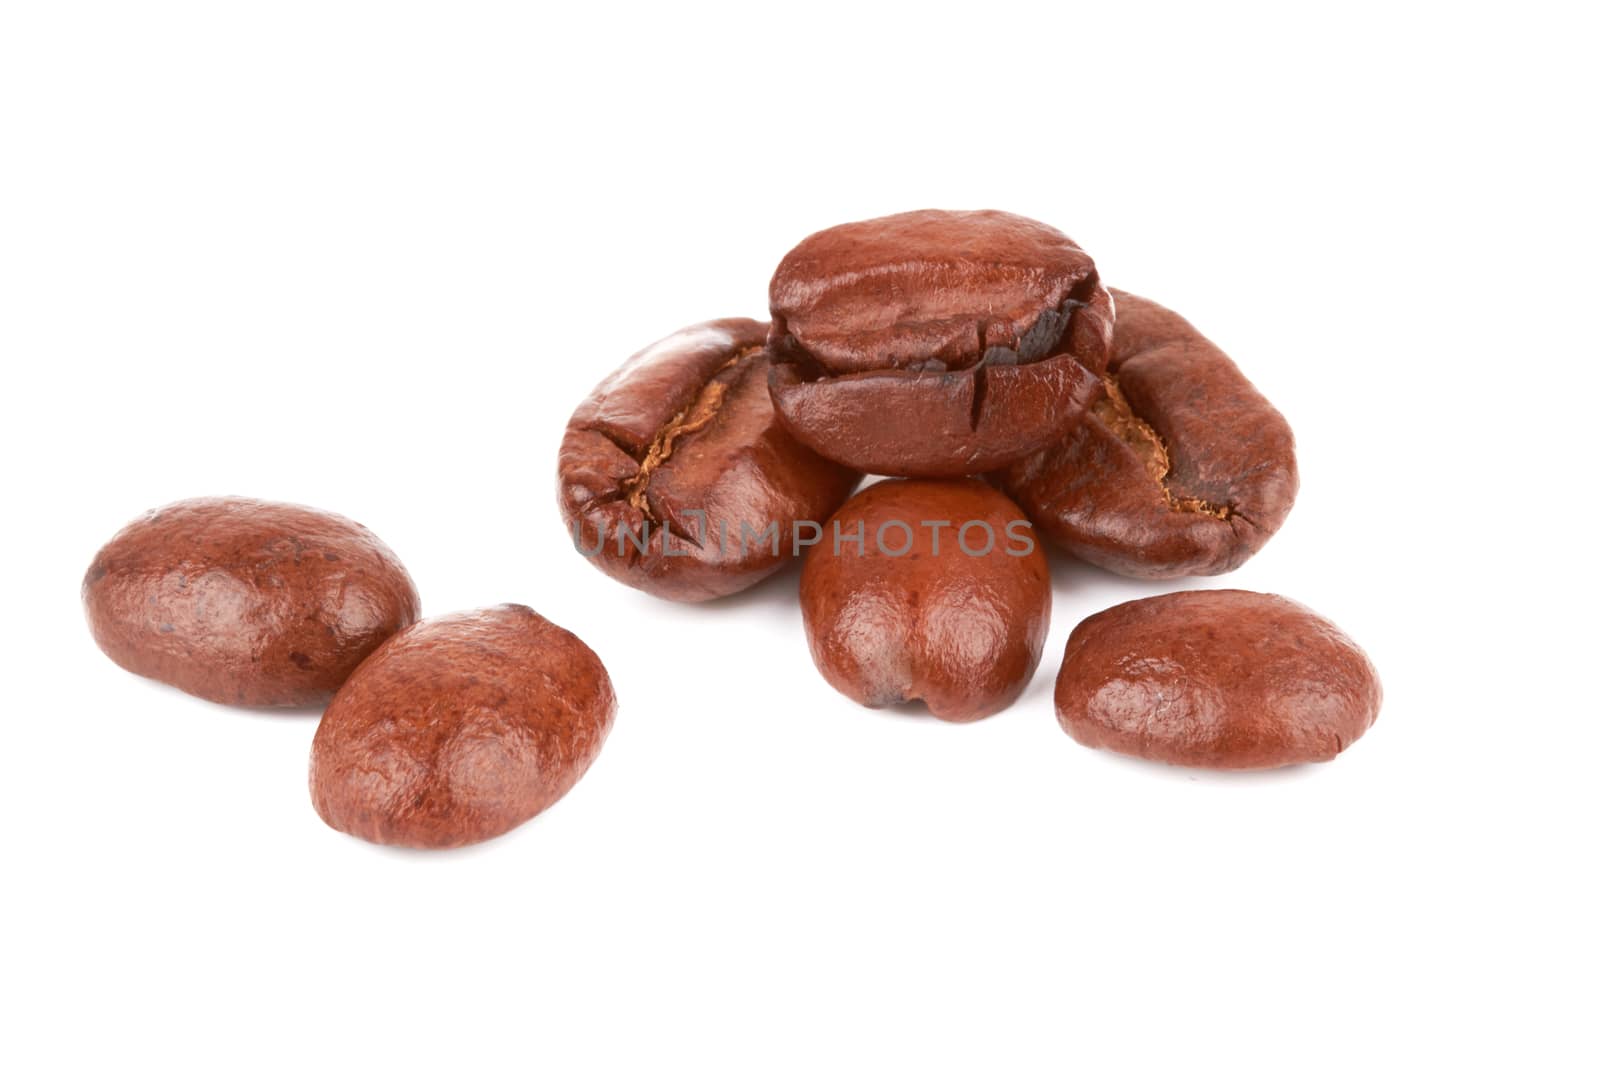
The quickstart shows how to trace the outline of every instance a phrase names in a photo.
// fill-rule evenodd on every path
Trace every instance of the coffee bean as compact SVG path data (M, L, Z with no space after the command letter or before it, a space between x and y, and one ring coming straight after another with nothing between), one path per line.
M639 352L595 389L572 416L561 448L558 471L560 508L579 550L606 573L632 587L672 600L701 601L737 592L774 573L793 557L796 524L820 522L847 497L861 476L811 453L782 428L775 415L767 386L766 325L746 319L722 319L686 328Z
M1292 432L1284 419L1225 355L1178 315L1148 300L1113 290L1117 308L1112 357L1105 378L1106 394L1061 442L1013 465L995 479L1050 538L1083 560L1124 575L1148 578L1220 574L1238 567L1280 528L1299 488Z
M1129 755L1185 766L1228 769L1258 769L1332 759L1357 740L1375 720L1381 701L1381 686L1371 662L1354 642L1330 622L1287 598L1235 590L1205 590L1174 593L1125 603L1085 619L1070 636L1054 693L1058 718L1064 729L1079 742Z
M808 237L784 258L770 282L772 393L783 421L800 441L827 457L860 470L891 475L963 475L997 469L1059 438L1095 399L1109 352L1113 307L1089 256L1059 230L1004 212L919 211L833 227Z
M898 481L879 482L854 497L834 516L807 555L800 580L801 609L813 659L830 684L859 703L875 707L921 699L935 717L952 721L972 721L1004 709L1020 695L1038 664L1050 617L1051 589L1046 558L1021 512L999 492L976 480Z
M388 641L356 671L331 702L317 730L311 753L310 788L316 812L333 828L377 843L426 848L456 847L495 837L530 819L565 795L594 761L614 719L616 700L606 671L597 656L578 638L524 606L511 604L420 621Z
M420 600L410 578L391 550L363 526L337 515L301 506L240 498L197 498L150 511L124 528L99 551L83 579L82 596L91 631L102 650L123 668L219 703L256 707L313 707L326 701L358 665L388 637L417 618Z

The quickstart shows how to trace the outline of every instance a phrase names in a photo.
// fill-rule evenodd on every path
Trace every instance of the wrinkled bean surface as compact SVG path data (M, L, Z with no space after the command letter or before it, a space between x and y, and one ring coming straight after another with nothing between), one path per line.
M561 449L558 475L559 507L580 551L609 575L631 586L672 600L697 601L728 595L762 580L794 557L795 523L821 521L850 493L860 475L824 459L799 444L777 421L767 387L766 325L747 319L722 319L687 328L641 351L596 388L572 415Z
M1174 593L1125 603L1085 619L1070 635L1054 694L1062 728L1082 744L1172 764L1221 769L1260 769L1332 759L1357 740L1376 719L1382 691L1375 669L1363 651L1334 624L1287 598L1237 590L1206 590Z
M432 848L466 845L497 836L525 822L564 796L593 762L613 723L616 701L607 672L596 655L574 635L520 604L494 607L420 621L387 642L356 671L331 702L316 732L311 755L310 785L314 808L331 827L377 843Z
M1013 465L996 479L1049 537L1080 558L1117 573L1146 578L1220 574L1238 567L1281 527L1299 487L1293 435L1286 421L1225 355L1178 315L1148 300L1113 290L1117 309L1113 349L1104 395L1060 443Z
M837 226L805 238L779 265L770 284L772 393L784 422L802 442L824 455L865 472L900 475L961 475L996 469L1060 437L1094 399L1109 351L1113 307L1089 256L1065 235L1039 222L998 211L954 212L930 209Z
M102 650L123 668L215 702L252 707L302 707L323 704L366 656L419 614L419 598L411 579L392 551L366 528L339 515L295 505L232 497L190 499L152 510L129 524L99 551L83 579L82 596L91 631Z

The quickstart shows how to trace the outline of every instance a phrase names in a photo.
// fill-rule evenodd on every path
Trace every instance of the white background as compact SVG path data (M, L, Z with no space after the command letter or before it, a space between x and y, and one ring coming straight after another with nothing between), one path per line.
M1589 33L1553 6L1134 8L1122 4L689 8L448 4L79 4L7 3L0 21L0 319L6 465L4 1018L0 1051L9 1062L504 1063L1595 1062L1594 513L1595 83ZM1005 208L1057 224L1091 251L1108 281L1176 308L1231 353L1297 429L1304 488L1287 525L1256 559L1225 579L1143 585L1058 559L1053 628L1034 684L1012 710L966 727L855 706L831 690L808 662L791 574L712 607L671 606L610 582L573 553L553 501L556 445L572 406L630 352L691 321L763 313L770 268L796 240L831 223L924 206ZM429 613L521 600L581 635L609 665L622 709L595 768L560 805L500 841L444 855L381 849L328 830L310 808L305 778L315 716L220 709L121 672L94 648L82 620L77 583L97 546L146 507L219 492L325 506L372 526L410 566ZM1230 777L1150 766L1076 746L1055 724L1050 692L1068 632L1081 617L1122 600L1185 586L1237 586L1293 595L1339 622L1379 664L1388 697L1374 730L1331 765Z

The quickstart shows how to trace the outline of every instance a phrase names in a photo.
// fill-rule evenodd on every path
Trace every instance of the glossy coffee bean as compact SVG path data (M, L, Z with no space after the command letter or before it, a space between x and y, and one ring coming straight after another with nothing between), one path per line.
M129 524L98 552L83 580L82 597L92 634L104 653L125 669L219 703L250 707L308 707L323 704L363 660L387 638L416 619L420 608L417 590L395 554L365 527L335 514L296 505L233 497L190 499L152 510Z
M575 636L520 604L489 608L420 621L388 641L358 669L336 695L319 724L311 754L310 789L316 811L331 827L376 843L431 848L462 846L497 836L532 818L565 795L593 763L613 723L616 701L607 672L595 654Z
M784 258L770 282L772 393L785 424L807 446L845 465L872 473L927 476L963 475L998 469L1061 437L1095 399L1108 355L1114 308L1089 256L1061 232L1029 219L997 211L959 212L929 210L841 225L809 236Z
M1065 731L1085 745L1172 764L1218 769L1260 769L1332 759L1362 736L1375 719L1381 703L1381 687L1373 665L1359 647L1335 625L1290 599L1239 590L1207 590L1174 593L1125 603L1085 619L1070 636L1054 693L1058 718Z
M1220 574L1238 567L1281 527L1299 488L1293 435L1286 421L1225 355L1178 315L1148 300L1113 290L1117 309L1113 348L1104 397L1059 443L1009 467L995 479L1051 539L1083 560L1124 575L1148 578Z
M835 515L806 556L799 595L812 658L830 684L859 703L874 707L921 700L935 717L968 722L1003 710L1022 693L1038 664L1050 617L1051 589L1046 557L1021 512L999 492L976 480L898 480L876 483L853 498Z
M797 523L822 521L849 495L860 475L820 457L797 442L777 421L767 387L766 325L747 319L722 319L686 328L639 352L595 389L572 415L560 452L558 482L560 510L578 549L604 572L632 587L672 600L701 601L731 594L762 580L794 558Z

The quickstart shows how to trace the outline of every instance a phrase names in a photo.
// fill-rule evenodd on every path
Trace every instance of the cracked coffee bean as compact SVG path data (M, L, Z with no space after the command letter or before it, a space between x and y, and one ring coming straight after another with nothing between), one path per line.
M1062 441L1009 467L995 479L1052 540L1085 561L1121 574L1146 578L1220 574L1238 567L1280 528L1299 488L1293 435L1286 421L1225 355L1178 315L1148 300L1113 290L1117 310L1112 355L1105 377L1105 395Z
M82 596L91 631L102 650L121 667L214 702L249 707L309 707L323 704L373 649L419 616L419 598L409 576L392 551L366 528L341 516L306 507L241 498L196 498L152 510L128 525L99 551L83 579Z
M1043 223L997 211L957 212L928 210L841 225L807 237L782 260L771 281L771 391L784 424L809 448L857 470L889 475L950 476L996 470L1063 436L1100 393L1098 376L1108 358L1114 308L1089 256L1065 235Z
M937 718L961 722L979 719L1006 708L1022 693L1038 664L1051 613L1051 586L1045 555L1021 512L999 492L975 479L945 481L897 480L876 483L850 500L831 520L803 564L800 593L804 624L813 660L830 685L861 704L874 707L921 700Z
M1332 759L1360 737L1378 716L1382 690L1373 665L1360 648L1334 624L1287 598L1237 590L1207 590L1175 593L1125 603L1085 619L1070 636L1054 693L1058 719L1068 734L1085 745L1172 764L1217 769L1262 769Z
M642 350L598 386L571 416L559 456L558 485L560 509L579 551L614 579L654 595L681 601L702 601L738 592L775 572L795 556L795 526L820 522L846 498L861 476L811 452L787 433L776 418L767 385L766 325L747 319L721 319L686 328Z
M424 848L456 847L493 838L534 817L566 794L594 761L613 723L617 703L605 666L580 639L522 605L509 604L429 619L409 627L379 648L338 691L318 726L311 753L310 788L315 810L331 827L376 843Z

